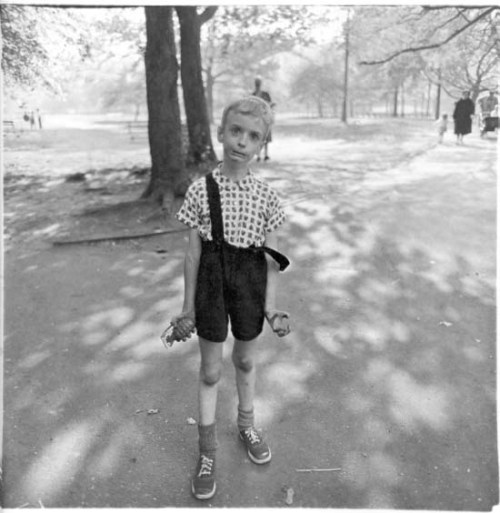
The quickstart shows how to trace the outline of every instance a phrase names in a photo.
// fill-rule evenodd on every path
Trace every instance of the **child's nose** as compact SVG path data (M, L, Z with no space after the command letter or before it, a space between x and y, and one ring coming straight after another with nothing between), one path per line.
M246 145L248 141L248 135L244 133L243 132L240 136L238 143L241 146L246 146Z

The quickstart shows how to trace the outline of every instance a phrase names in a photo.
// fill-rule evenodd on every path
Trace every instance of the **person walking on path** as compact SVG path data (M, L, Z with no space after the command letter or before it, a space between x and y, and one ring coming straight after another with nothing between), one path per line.
M475 112L475 107L473 101L471 100L469 91L464 91L461 99L456 102L453 114L454 124L454 131L457 137L457 144L463 144L463 136L471 133L472 123L472 117Z
M176 217L190 228L189 239L184 268L184 300L182 312L172 320L178 340L184 340L197 330L201 360L198 388L199 412L199 459L191 484L192 494L198 499L211 499L216 492L215 463L217 445L216 408L219 382L222 368L223 343L227 339L229 318L234 341L232 359L236 372L236 385L238 397L237 425L239 436L251 461L257 464L265 464L271 460L271 449L260 431L255 428L254 401L258 339L266 318L274 333L281 337L290 333L289 314L276 308L275 302L278 272L284 270L289 263L288 259L277 251L278 229L286 219L277 194L268 184L254 176L248 166L264 143L272 122L272 111L267 102L255 97L249 97L229 104L224 111L217 135L223 146L223 160L215 170L192 184Z
M43 127L42 122L42 117L40 109L37 109L36 112L38 123L38 124L40 131Z
M479 101L481 112L485 117L491 115L491 113L495 111L498 106L498 99L496 95L494 90L490 90L489 95L482 98Z
M272 109L276 105L273 103L270 94L266 91L262 90L262 80L260 77L256 77L254 82L255 88L252 95L260 98L267 102ZM272 139L272 134L271 129L268 132L266 139L263 146L264 152L264 162L270 159L269 155L268 146ZM257 154L257 161L261 160L260 154L262 153L260 149Z
M443 142L444 133L447 131L448 120L448 116L447 114L443 114L436 122L438 133L438 140L439 144L442 144Z

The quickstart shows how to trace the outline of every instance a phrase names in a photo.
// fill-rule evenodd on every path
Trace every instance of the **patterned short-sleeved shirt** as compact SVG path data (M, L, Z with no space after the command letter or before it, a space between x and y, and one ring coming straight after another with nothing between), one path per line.
M221 201L225 241L237 247L263 246L266 234L275 230L285 221L285 215L280 200L276 192L266 183L258 179L250 172L240 182L235 182L221 174L220 167L212 173L219 187ZM202 240L212 240L210 214L205 177L195 181L189 188L181 208L176 215L177 219L191 228L197 229Z

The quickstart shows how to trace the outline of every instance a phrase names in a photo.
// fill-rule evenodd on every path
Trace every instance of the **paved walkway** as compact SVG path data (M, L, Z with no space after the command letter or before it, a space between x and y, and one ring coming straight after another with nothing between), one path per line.
M227 357L219 406L218 494L209 504L214 507L285 507L287 493L297 507L489 510L498 502L495 351L496 142L471 136L466 146L427 144L404 162L386 166L374 158L357 175L336 142L326 141L307 162L304 158L294 181L280 156L294 149L273 146L275 160L265 173L288 185L289 220L283 250L293 258L293 268L283 275L280 291L281 303L294 314L294 333L280 341L266 331L260 352L257 416L272 443L273 462L260 468L249 462L235 435L234 375ZM197 433L189 418L196 418L197 347L192 341L165 351L157 339L167 311L176 313L182 289L182 260L185 243L183 234L161 240L168 253L157 253L158 241L61 248L46 247L36 254L8 252L5 267L5 340L4 507L196 507L202 505L190 497L189 480L196 458ZM334 147L339 159L329 161Z

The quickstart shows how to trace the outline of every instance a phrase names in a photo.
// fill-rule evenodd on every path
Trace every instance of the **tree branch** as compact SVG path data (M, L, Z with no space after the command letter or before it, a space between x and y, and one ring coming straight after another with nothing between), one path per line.
M209 20L213 17L218 8L218 6L209 6L204 9L204 10L199 16L200 25L201 24L203 24Z
M481 69L484 62L485 62L489 55L492 50L494 50L495 46L496 46L496 42L493 42L487 50L480 58L478 61L477 68L477 75L480 76L481 74ZM490 66L486 65L486 69L484 70L484 74L488 72L489 71L488 67Z
M428 5L426 5L422 7L424 11L429 11L442 10L451 9L449 8L453 6L447 5L438 5L434 6ZM469 10L473 10L490 8L492 6L490 5L471 5L469 6L465 5L461 5L460 8L462 11ZM499 8L495 8L493 9L497 9Z
M444 40L440 42L426 45L406 48L396 52L387 57L388 58L372 61L361 61L360 64L365 65L372 65L383 64L388 62L403 54L410 53L439 48L452 40L471 26L476 23L481 19L498 9L497 7L490 7L481 13L462 27L454 32Z

